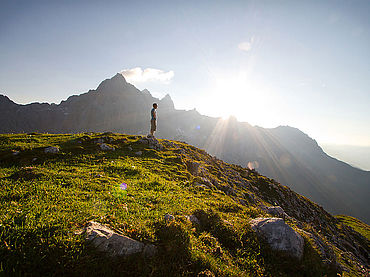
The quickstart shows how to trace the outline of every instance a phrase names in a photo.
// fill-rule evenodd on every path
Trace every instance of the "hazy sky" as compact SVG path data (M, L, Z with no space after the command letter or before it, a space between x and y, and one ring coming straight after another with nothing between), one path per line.
M140 89L148 88L154 96L161 97L168 93L173 97L176 108L191 109L195 107L200 113L215 116L235 115L239 120L264 127L287 125L297 127L321 143L332 143L354 145L370 145L370 1L128 1L35 1L0 0L0 93L8 96L17 103L41 101L58 103L72 94L79 94L95 88L103 80L121 72Z

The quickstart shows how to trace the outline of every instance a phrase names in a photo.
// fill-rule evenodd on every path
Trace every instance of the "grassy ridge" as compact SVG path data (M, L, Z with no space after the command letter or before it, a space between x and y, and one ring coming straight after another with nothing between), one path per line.
M368 239L366 240L370 240L370 226L358 219L350 216L342 215L337 215L336 218L337 218L343 223L348 226L352 228L366 238Z
M179 142L161 141L167 147L162 151L157 151L140 142L140 137L108 133L102 134L88 134L64 135L33 134L0 135L0 257L0 273L7 275L75 275L168 276L240 276L315 276L334 275L335 271L321 262L319 254L307 239L305 243L305 254L301 262L280 253L274 252L249 228L249 220L258 216L265 216L265 212L253 205L241 205L226 192L211 186L207 187L195 185L203 180L189 173L186 163L193 158L212 159L204 151ZM159 247L159 254L151 260L146 260L141 256L113 259L106 256L85 243L84 235L77 234L90 219L109 226L120 233L141 241L153 243ZM215 161L207 165L207 170L220 185L227 188L227 170L239 171L245 181L263 188L269 179L252 171ZM185 217L193 213L202 221L196 228ZM61 150L55 154L46 154L43 149L48 146L58 146ZM116 151L101 151L99 146L102 139ZM175 216L175 221L167 224L163 218L167 212ZM238 197L251 191L240 188L235 192ZM128 183L128 190L122 191L118 186L123 182Z

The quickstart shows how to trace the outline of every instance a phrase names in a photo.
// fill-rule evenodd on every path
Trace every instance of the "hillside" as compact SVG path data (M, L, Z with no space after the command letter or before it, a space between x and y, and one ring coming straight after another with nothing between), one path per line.
M55 133L75 133L91 131L100 132L109 131L132 134L147 134L149 113L152 103L157 101L159 108L158 137L185 141L190 144L204 149L209 153L225 161L243 166L252 165L261 173L274 179L318 203L333 214L345 214L354 216L370 224L370 209L367 198L370 193L370 172L361 170L328 156L315 141L298 129L286 126L269 129L252 126L244 122L238 122L234 117L226 120L204 116L195 111L176 110L169 94L161 100L154 97L146 90L141 91L127 82L120 73L111 78L103 81L96 90L91 90L86 93L72 96L58 104L36 103L21 105L15 103L5 96L0 96L0 133L42 132Z
M365 276L369 274L369 240L346 224L331 215L315 203L273 180L261 175L257 171L226 163L193 146L178 141L146 139L140 136L105 133L64 134L58 135L29 133L31 134L0 135L0 257L0 273L4 275L59 276L63 275L173 276L335 276L338 272L343 276ZM120 234L155 248L151 257L140 254L114 258L98 251L91 243L87 243L84 228L92 221L101 223ZM251 224L260 218L271 219L293 229L291 232L303 239L301 255L294 256L288 251L275 251L269 237L256 231ZM369 228L366 224L361 223L362 228Z

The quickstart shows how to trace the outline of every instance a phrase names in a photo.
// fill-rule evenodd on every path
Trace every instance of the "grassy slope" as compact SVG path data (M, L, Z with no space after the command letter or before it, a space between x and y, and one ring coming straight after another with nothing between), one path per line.
M343 223L348 226L352 228L363 236L369 240L370 240L370 226L356 218L350 216L342 215L337 215L336 218L337 218Z
M211 272L220 276L314 276L335 275L332 269L322 264L318 253L307 238L305 244L305 254L301 262L272 251L251 231L248 222L251 218L265 215L263 211L250 204L242 205L221 190L213 188L205 189L194 185L200 179L191 175L187 169L182 152L187 152L187 160L193 157L212 158L203 151L186 144L176 143L176 148L169 142L164 151L155 151L138 142L139 137L114 134L84 134L68 135L22 134L22 135L0 135L0 257L0 273L18 275L81 275L92 274L144 276L196 275L200 272ZM75 234L88 220L94 220L110 226L117 231L140 241L153 243L159 247L159 254L151 261L138 256L125 259L111 259L97 252L84 242L84 236ZM227 170L236 170L245 173L245 169L217 161L206 167L221 185L226 179ZM271 180L254 172L248 172L244 180L261 188ZM110 145L117 149L113 152L101 152L94 140L100 137L110 138ZM186 219L186 215L195 214L201 219L202 224L195 228ZM47 146L59 146L61 151L57 154L44 154L43 149ZM174 214L176 220L169 224L162 219L166 213ZM123 181L129 185L125 193L118 188ZM249 190L240 188L237 193L241 195ZM139 150L144 153L140 156L134 154Z

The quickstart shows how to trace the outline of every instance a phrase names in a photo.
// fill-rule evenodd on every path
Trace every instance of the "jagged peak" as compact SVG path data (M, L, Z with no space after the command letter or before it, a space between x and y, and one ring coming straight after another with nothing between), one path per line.
M152 95L151 94L149 90L145 88L145 90L144 88L141 92L144 94Z
M160 104L166 106L164 107L174 109L174 104L172 99L169 94L167 94L160 100Z
M107 79L105 80L100 83L97 89L97 91L104 91L106 90L111 91L112 89L116 91L116 90L120 90L122 88L127 86L128 84L125 78L121 73L117 73L117 74L112 77L113 78Z

